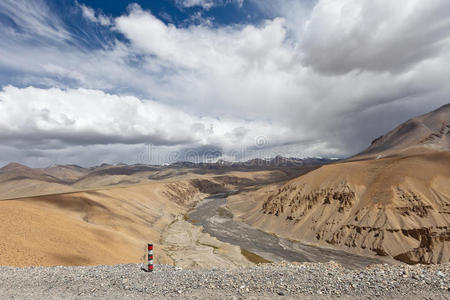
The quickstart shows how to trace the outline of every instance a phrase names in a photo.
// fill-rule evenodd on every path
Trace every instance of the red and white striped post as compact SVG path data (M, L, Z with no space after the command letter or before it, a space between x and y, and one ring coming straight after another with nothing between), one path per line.
M153 244L148 244L148 267L147 271L150 272L154 271L153 270Z

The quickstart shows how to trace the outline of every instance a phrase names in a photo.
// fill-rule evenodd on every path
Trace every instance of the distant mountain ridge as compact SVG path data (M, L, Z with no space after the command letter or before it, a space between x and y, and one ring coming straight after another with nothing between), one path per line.
M373 157L391 155L406 151L414 151L418 152L423 151L437 150L441 151L450 150L450 103L431 112L411 119L400 125L386 134L375 139L367 149L354 157Z
M249 171L282 170L287 174L298 174L299 170L312 169L336 160L317 158L297 159L278 156L271 159L255 159L244 162L228 162L221 160L211 163L177 162L166 166L156 165L138 164L128 165L121 163L115 165L107 164L86 168L75 165L57 165L45 168L31 168L18 163L12 163L0 168L0 198L12 198L40 194L70 192L78 190L96 188L101 186L124 185L131 185L145 183L149 181L165 179L176 176L187 176L191 174L203 175L207 173L223 173L237 171Z
M220 168L249 168L251 169L256 168L291 167L322 164L325 164L338 161L338 159L333 159L314 157L303 158L276 156L277 157L264 159L256 158L241 162L234 162L222 160L215 162L203 162L179 161L170 164L162 165L140 164L134 164L130 165L122 163L114 164L116 165L104 163L100 165L87 168L72 164L64 165L56 165L45 168L31 168L22 164L13 162L6 165L0 169L0 173L15 172L37 172L52 175L59 171L76 172L81 175L85 175L91 173L114 175L127 175L138 172L147 171L152 171L170 168L207 168L211 169Z
M337 159L317 158L318 157L300 159L302 158L289 157L277 156L276 157L267 159L262 159L258 158L252 159L242 162L231 162L223 160L219 160L216 162L212 162L204 163L206 162L197 163L186 161L173 163L168 166L175 167L202 168L218 169L223 168L250 169L266 168L289 167L306 166L310 165L325 164L338 161Z

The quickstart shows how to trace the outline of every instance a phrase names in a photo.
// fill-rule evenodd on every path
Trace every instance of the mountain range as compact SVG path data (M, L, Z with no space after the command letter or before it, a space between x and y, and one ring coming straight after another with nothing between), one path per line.
M184 215L201 199L210 194L233 191L227 199L227 205L236 220L285 238L323 247L330 247L369 256L378 255L391 257L406 263L444 263L450 261L450 104L436 110L412 119L373 141L367 149L356 155L344 160L313 158L302 159L277 156L271 159L255 159L244 162L228 162L220 160L214 163L177 162L167 166L108 164L87 168L74 165L59 165L46 168L32 168L12 162L0 169L0 234L4 237L0 242L0 265L26 266L35 265L77 265L137 263L143 247L149 240L155 241L157 263L173 263L170 246L163 243L168 226Z

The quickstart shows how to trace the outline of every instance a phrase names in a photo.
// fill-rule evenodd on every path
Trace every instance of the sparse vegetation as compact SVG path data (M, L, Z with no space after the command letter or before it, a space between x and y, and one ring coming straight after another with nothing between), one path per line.
M214 250L218 250L220 248L218 247L217 246L205 243L199 243L199 245L200 245L213 248Z
M241 248L241 254L244 256L250 261L256 264L271 263L273 263L272 262L256 254L245 249Z
M190 218L188 213L187 213L183 215L183 218L184 220L193 224L196 225L200 223L198 220L191 218Z

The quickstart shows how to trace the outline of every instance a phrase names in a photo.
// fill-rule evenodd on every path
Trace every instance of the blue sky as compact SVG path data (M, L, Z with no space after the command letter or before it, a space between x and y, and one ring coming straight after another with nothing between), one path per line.
M194 14L202 13L203 18L212 18L215 25L217 26L235 23L254 23L259 22L265 18L269 17L267 13L263 11L256 5L252 2L248 1L244 1L240 4L236 1L204 1L213 4L212 8L206 9L200 5L195 5L186 7L174 0L160 1L118 1L93 0L89 1L78 1L95 9L100 10L105 14L114 16L116 17L122 15L130 4L137 3L145 10L149 10L166 22L175 24L178 26L186 25ZM72 1L66 1L70 4Z
M58 1L50 0L31 0L28 10L33 10L33 3L40 7L45 6L51 14L64 24L64 28L72 37L74 46L82 48L86 51L100 49L106 49L117 40L127 43L127 39L120 32L113 30L108 26L103 26L97 22L93 22L83 14L83 8L91 10L97 16L101 15L111 20L126 14L133 5L138 5L145 11L150 13L166 24L172 24L179 28L185 28L192 26L206 24L210 27L219 28L223 26L243 26L247 24L259 24L265 20L277 17L277 12L267 9L268 6L257 5L252 1L224 0L193 0L141 1L71 0L62 0ZM23 86L28 85L18 80L14 80L15 76L21 77L21 74L4 68L0 74L0 84L12 84ZM7 11L0 11L0 21L5 27L26 33L26 29L22 28L14 19L9 16ZM35 44L41 44L45 43L54 44L54 42L38 36L29 39L30 48ZM45 86L45 84L33 84L40 86ZM50 23L51 28L56 25Z
M164 163L187 159L197 161L222 159L243 160L256 157L291 156L345 157L361 151L375 138L415 115L425 113L447 103L450 90L450 44L449 1L387 0L372 2L353 0L172 0L164 1L2 0L0 7L0 164L16 161L32 166L74 163L87 166L104 163Z

